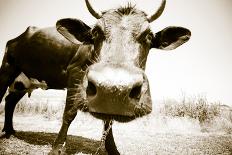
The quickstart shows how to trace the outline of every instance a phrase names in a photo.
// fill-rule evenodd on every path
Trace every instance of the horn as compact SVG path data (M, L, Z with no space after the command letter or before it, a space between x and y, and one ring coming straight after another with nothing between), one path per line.
M160 16L164 10L166 2L166 0L162 0L162 2L159 8L156 12L157 13L155 13L148 18L148 22L150 23L154 21L155 20L160 17Z
M101 18L102 14L100 12L100 14L95 11L92 7L88 0L85 0L87 8L88 8L88 10L92 15L93 16L97 19Z

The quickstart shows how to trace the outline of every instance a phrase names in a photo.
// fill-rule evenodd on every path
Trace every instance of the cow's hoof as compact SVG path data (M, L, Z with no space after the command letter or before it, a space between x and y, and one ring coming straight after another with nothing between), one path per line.
M6 132L4 133L0 136L0 138L5 138L9 139L12 135L15 135L15 130L7 131L7 132L3 130L3 132Z
M9 139L10 138L12 134L2 133L4 134L1 134L0 138L4 138Z
M50 155L67 155L66 151L65 146L59 145L58 147L52 148L52 150L47 154Z

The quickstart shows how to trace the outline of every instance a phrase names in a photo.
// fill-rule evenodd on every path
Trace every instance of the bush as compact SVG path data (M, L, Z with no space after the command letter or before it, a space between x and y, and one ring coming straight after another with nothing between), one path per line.
M164 107L161 109L161 113L167 116L176 117L187 117L199 120L200 123L203 123L211 120L215 117L220 115L220 103L209 103L206 98L202 97L194 98L189 98L187 101L185 96L180 103L176 102L177 101L171 102L169 101L164 103Z

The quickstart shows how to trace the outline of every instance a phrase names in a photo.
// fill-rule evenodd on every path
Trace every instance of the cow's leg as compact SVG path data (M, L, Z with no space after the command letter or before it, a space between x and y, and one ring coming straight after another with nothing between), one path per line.
M20 73L20 71L19 70L14 67L16 66L11 65L8 63L3 61L2 65L0 69L0 104L1 102L3 97L9 85L10 86L12 84L15 79Z
M71 123L74 119L77 114L77 110L74 105L74 102L68 102L66 101L65 109L63 115L63 122L61 128L55 141L52 147L52 151L48 154L53 155L62 154L65 149L64 146L64 144L66 140L68 129ZM69 91L68 90L67 97L69 93Z
M112 128L111 126L108 134L107 134L105 142L105 148L108 154L109 155L120 155L120 153L119 153L115 144L114 138L113 135ZM111 124L109 124L113 122L110 121L106 121L104 125L104 131L108 131L107 130Z
M75 105L75 100L70 99L69 97L73 95L73 94L72 90L69 90L68 88L67 95L66 103L63 115L63 120L61 128L55 141L52 147L52 151L48 154L53 155L62 154L65 150L64 145L66 140L68 129L71 123L74 119L77 114L77 110L78 110L76 106Z
M20 72L14 65L10 65L6 60L6 58L5 56L2 65L0 69L0 102L1 102L3 97L6 92L7 88L12 84L15 79L20 73ZM5 131L8 136L14 132L12 124L12 117L15 105L18 101L19 99L17 98L21 98L19 94L17 95L9 94L7 98L6 96L5 111L5 124L3 130L4 131ZM11 99L9 98L14 97Z
M23 91L18 91L16 92L9 92L9 93L5 99L5 118L4 127L2 131L5 131L5 135L7 139L8 138L13 134L15 133L15 131L13 127L13 122L12 122L14 110L16 105L21 98L25 95L25 92Z
M62 154L65 149L66 148L64 148L67 135L68 129L71 123L75 118L77 114L77 111L80 107L79 106L82 101L83 103L83 97L78 95L82 94L78 91L82 90L77 86L79 86L82 80L81 77L82 79L81 73L79 68L74 66L69 67L68 73L67 92L66 103L63 115L63 120L61 128L55 141L53 144L52 149L49 154L49 155L53 155ZM77 78L79 77L80 79Z

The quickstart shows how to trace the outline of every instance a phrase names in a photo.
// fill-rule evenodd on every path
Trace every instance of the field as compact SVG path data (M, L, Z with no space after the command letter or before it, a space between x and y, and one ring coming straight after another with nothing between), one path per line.
M182 154L186 155L193 154L205 154L209 155L214 154L219 154L232 155L232 111L231 107L217 103L208 102L205 97L183 97L182 101L169 100L165 100L158 103L156 101L153 106L153 112L148 116L136 120L129 123L120 123L114 122L113 126L113 130L116 143L121 154L130 155L164 155L173 154L177 155ZM60 127L62 119L62 114L64 106L64 99L65 95L61 93L56 97L36 96L34 93L31 98L24 97L17 106L14 115L14 126L17 131L16 135L8 139L0 138L0 154L8 155L9 154L31 154L40 155L47 154L51 149L51 145L56 137ZM103 125L102 121L98 120L87 114L79 112L76 118L69 128L69 134L66 146L66 152L69 154L94 154L100 145L100 141L102 134ZM0 128L3 128L4 116L4 104L0 105ZM106 154L104 148L100 148L100 154Z

